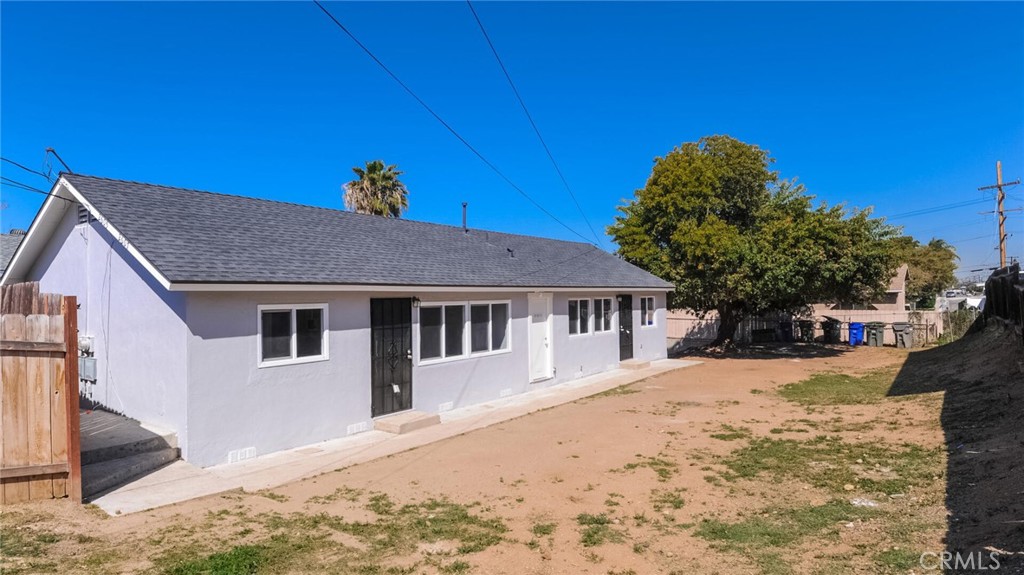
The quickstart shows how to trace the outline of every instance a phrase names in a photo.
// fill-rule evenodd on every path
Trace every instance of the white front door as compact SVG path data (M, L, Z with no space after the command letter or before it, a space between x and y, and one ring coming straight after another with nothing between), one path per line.
M528 297L528 308L530 324L529 331L529 342L530 376L531 381L547 379L552 377L552 349L551 345L552 331L552 297L551 293L534 294L530 293Z

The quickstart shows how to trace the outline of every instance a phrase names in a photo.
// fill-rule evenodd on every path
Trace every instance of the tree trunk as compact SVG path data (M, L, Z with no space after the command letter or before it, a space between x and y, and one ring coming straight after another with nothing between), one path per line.
M730 303L725 303L718 306L717 310L719 317L719 327L715 338L710 345L712 347L725 347L734 343L735 335L744 316L741 306Z

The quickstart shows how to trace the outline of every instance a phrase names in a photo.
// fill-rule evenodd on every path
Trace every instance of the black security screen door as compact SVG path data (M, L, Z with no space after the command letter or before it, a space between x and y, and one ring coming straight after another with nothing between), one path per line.
M619 311L619 331L620 361L624 361L633 358L633 329L632 306L632 295L617 295Z
M411 314L412 300L408 298L395 298L393 299L371 299L371 373L372 417L380 416L412 408L412 329Z

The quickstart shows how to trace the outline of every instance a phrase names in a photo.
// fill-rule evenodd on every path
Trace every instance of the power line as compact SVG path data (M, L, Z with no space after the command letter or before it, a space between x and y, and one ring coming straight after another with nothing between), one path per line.
M515 96L520 104L528 120L563 184L594 237L600 243L598 235L591 224L541 133L511 77L474 7L471 0L467 0L467 4L481 32L484 37Z
M919 209L891 215L887 218L891 220L930 214L935 212L966 207L991 201L990 199L983 198L977 199Z
M546 215L566 229L586 242L591 243L588 239L562 221L535 200L507 176L474 147L436 112L391 70L331 13L326 8L319 0L312 0L334 23L341 30L400 86L457 139L511 187Z
M50 179L47 175L41 172L27 167L19 163L14 161L7 158L0 157L0 160L11 164L19 168L35 175L41 176L49 181Z
M0 183L19 189L36 193L55 198L69 202L75 201L45 191L23 183L11 179L0 175Z

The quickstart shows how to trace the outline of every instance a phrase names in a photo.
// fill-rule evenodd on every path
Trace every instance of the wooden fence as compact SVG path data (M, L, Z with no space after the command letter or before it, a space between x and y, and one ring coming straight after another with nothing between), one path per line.
M1015 328L1018 334L1024 338L1024 279L1021 279L1021 270L1020 263L994 270L985 282L985 319L993 317L1000 319Z
M1019 264L1014 264L995 271L986 281L985 290L986 297L984 309L985 318L996 317L1013 324L1019 329L1024 325L1024 282L1021 281Z
M1 287L0 296L0 429L0 504L4 504L66 496L81 502L81 474L79 442L77 318L76 297L39 293L38 283L31 282Z

